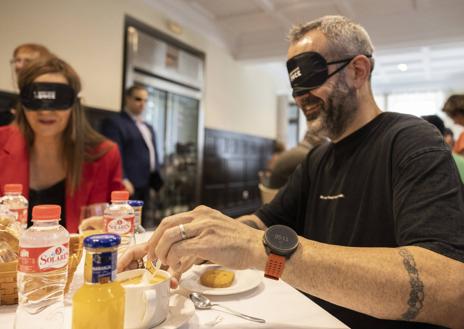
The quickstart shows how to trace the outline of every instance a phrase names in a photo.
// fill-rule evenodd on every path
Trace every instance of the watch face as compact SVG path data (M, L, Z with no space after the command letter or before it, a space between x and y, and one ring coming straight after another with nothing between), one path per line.
M295 250L298 245L298 237L295 231L287 226L281 225L274 225L267 229L265 235L265 244L275 253L285 256L291 254Z

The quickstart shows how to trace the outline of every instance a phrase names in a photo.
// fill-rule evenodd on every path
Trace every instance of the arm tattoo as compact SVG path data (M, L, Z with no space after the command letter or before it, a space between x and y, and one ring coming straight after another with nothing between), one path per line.
M402 320L411 321L416 317L423 307L424 295L424 284L420 279L418 270L417 270L415 261L411 253L406 249L400 247L399 253L403 258L403 263L406 270L408 272L411 289L408 302L408 308L406 312L402 316Z

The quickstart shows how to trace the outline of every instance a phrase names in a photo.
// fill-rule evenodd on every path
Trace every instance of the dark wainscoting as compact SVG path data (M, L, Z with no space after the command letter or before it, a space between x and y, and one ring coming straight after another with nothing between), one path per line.
M203 204L219 210L230 216L235 217L254 212L261 205L261 201L258 186L258 171L263 169L271 156L273 148L273 140L250 135L206 128L205 133L203 168L202 199Z
M6 91L4 91L0 90L0 111L5 111L12 107L15 103L18 96L17 94Z
M10 124L14 118L10 111L10 109L14 107L16 103L18 95L10 92L4 91L0 91L0 126Z
M110 111L112 110L106 110L95 108L89 107L85 107L85 111L87 119L94 129L100 132L102 123L106 118L109 118L117 115L121 112Z

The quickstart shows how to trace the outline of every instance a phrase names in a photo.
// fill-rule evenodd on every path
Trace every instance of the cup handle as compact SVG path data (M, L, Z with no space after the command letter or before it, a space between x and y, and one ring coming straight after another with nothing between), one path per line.
M149 289L144 292L145 300L145 311L143 316L142 323L141 327L148 327L153 320L154 320L156 313L156 290Z

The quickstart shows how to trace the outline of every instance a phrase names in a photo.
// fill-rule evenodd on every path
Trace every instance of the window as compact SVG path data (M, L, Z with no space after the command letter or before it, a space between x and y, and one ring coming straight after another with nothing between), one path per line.
M430 115L437 114L441 109L443 105L445 98L443 92L437 91L439 92L420 92L414 93L392 94L388 95L387 108L388 111L394 111L419 116L426 115Z
M294 103L290 103L288 108L287 117L288 122L287 129L286 148L289 149L297 145L299 140L299 108Z
M445 100L445 93L441 91L429 91L427 92L413 92L405 93L377 94L373 96L381 109L388 111L398 112L418 116L438 114L440 112Z

